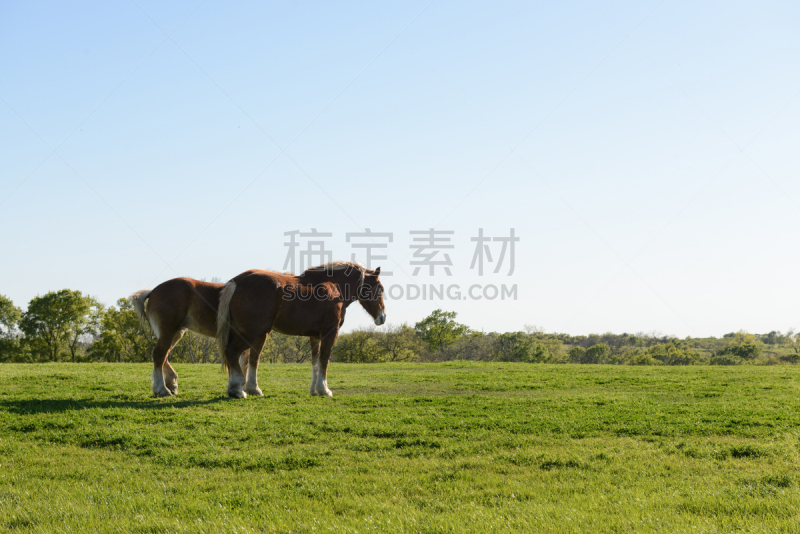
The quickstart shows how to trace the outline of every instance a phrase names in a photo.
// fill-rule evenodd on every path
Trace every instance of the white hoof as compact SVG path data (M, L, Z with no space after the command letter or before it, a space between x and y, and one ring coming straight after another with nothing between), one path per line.
M154 396L159 397L168 397L173 395L173 394L170 390L165 387L161 387L163 388L154 388L153 391Z
M177 395L178 391L178 385L176 381L175 383L171 384L166 384L165 386L168 391L173 395Z
M234 398L241 399L247 398L247 393L242 390L229 390L228 389L227 394L230 398Z
M263 392L259 389L261 388L255 387L257 388L251 388L246 390L247 395L258 396L263 396Z
M166 397L174 395L165 385L162 374L160 370L154 370L151 376L151 388L154 396L159 397ZM176 391L177 389L177 383L176 385Z

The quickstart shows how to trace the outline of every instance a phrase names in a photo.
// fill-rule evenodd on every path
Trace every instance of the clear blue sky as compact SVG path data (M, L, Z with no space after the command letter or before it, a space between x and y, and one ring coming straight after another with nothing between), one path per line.
M800 4L793 2L568 2L564 3L366 2L266 6L261 3L138 2L0 3L0 291L23 308L32 296L67 287L95 295L105 303L176 276L227 279L251 267L282 269L286 255L284 231L313 229L334 234L326 243L336 258L348 259L353 251L344 234L365 229L394 233L383 268L395 271L385 284L491 284L518 284L518 301L395 300L387 303L389 322L415 322L437 307L459 312L459 319L476 329L509 331L531 324L569 333L658 331L681 336L719 335L742 328L755 333L800 326L797 230L800 220L800 31ZM452 276L413 272L410 230L452 230ZM479 275L470 268L478 227L488 236L518 235L515 272ZM369 323L366 313L353 309L347 326Z

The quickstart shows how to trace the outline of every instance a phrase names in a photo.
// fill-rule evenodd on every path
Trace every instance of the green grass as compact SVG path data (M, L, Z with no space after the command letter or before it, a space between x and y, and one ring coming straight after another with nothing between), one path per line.
M800 367L648 367L451 363L447 364L332 365L329 380L334 399L307 396L310 366L262 365L260 384L266 397L232 401L223 397L226 380L217 366L179 365L180 394L171 400L150 398L150 366L130 364L77 364L0 365L0 531L53 532L800 532Z

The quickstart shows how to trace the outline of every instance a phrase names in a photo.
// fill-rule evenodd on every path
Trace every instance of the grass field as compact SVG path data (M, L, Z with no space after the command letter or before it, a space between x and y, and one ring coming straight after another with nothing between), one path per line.
M266 397L232 401L223 397L226 380L217 366L179 365L180 393L173 399L150 398L150 366L130 364L76 364L0 365L0 530L44 532L728 532L800 532L800 367L647 367L454 363L426 364L332 365L329 377L334 399L308 397L309 365L262 366L260 384Z

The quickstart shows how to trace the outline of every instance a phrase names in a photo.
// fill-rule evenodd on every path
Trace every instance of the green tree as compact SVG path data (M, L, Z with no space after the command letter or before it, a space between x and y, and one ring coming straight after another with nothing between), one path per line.
M742 343L730 345L719 351L718 356L731 356L740 358L743 360L753 360L762 354L762 348L760 344L754 343Z
M88 351L95 360L114 361L145 362L150 360L151 356L153 343L151 339L143 333L137 316L130 301L124 297L117 301L118 309L112 306L102 311L100 315L100 331L99 336Z
M663 362L653 357L651 351L653 347L651 349L633 348L614 358L615 363L623 365L663 365Z
M758 340L765 344L772 345L780 344L784 340L785 336L782 335L781 332L772 330L774 331L758 336Z
M569 350L569 363L582 363L585 357L586 349L580 346L576 346Z
M754 360L760 356L762 352L763 345L753 334L749 334L744 331L740 331L731 336L729 344L717 353L717 358L721 357L726 361L735 361L737 357L743 360Z
M610 348L607 344L603 343L599 343L587 349L586 353L586 357L587 363L595 363L593 364L607 363L607 359L610 353Z
M798 334L793 334L789 336L789 345L792 349L796 353L800 354L800 333L796 333Z
M10 338L15 336L18 324L21 318L22 314L21 310L13 304L11 300L3 295L0 295L0 337L5 338Z
M20 349L18 325L22 315L21 310L15 306L11 300L0 294L0 361L14 361L18 359L20 355Z
M550 355L546 347L538 342L530 335L523 332L515 332L499 334L496 339L497 354L495 360L500 361L529 362L542 362L547 361Z
M340 335L335 344L332 352L334 360L338 362L363 363L374 363L380 361L381 352L376 338L378 337L375 332L373 327L359 328L349 333Z
M441 350L445 349L456 342L460 338L469 332L469 328L465 325L460 324L455 321L457 314L456 312L444 312L440 309L436 309L427 317L421 321L415 324L415 330L417 334L432 351Z
M556 334L546 334L542 335L534 335L535 342L542 345L547 352L546 359L541 361L549 363L564 363L568 360L568 356L565 352L563 343Z
M176 362L199 363L210 363L219 361L216 339L188 330L170 353L170 360ZM267 357L262 356L266 361Z
M271 363L301 363L310 358L311 354L309 339L306 337L284 335L273 330L267 338L264 348L261 355L261 361L268 361Z
M68 323L67 327L68 335L68 344L72 362L76 362L76 357L81 343L85 343L92 344L94 337L98 334L100 327L100 319L104 307L95 298L88 296L82 296L79 291L76 291L76 297L71 299L69 305L70 314L72 318Z
M710 364L715 365L741 365L744 361L743 359L735 355L729 354L719 354L710 358Z
M398 326L390 326L383 332L376 336L376 341L378 349L382 354L383 360L391 362L402 361L409 361L418 360L420 349L420 343L413 328L404 323Z
M76 360L79 343L96 332L98 325L101 307L93 297L85 296L79 291L65 289L55 292L50 292L42 296L38 296L30 301L27 311L22 314L20 326L33 353L40 359L57 361L67 352L71 354L72 362Z
M573 359L572 351L570 351L570 356L573 363L578 363L595 364L608 363L608 359L610 354L610 349L608 345L604 343L599 343L591 346L582 353L576 353L576 357L580 360L576 362Z
M656 345L647 350L651 357L666 365L689 365L701 363L702 359L698 352L684 349L680 340L674 340L669 343L665 344Z

